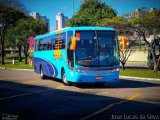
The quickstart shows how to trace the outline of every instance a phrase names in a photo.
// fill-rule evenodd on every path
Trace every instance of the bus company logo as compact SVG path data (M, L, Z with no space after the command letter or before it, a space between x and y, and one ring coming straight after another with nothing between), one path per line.
M60 56L61 50L57 49L59 50L54 50L54 56L56 60L59 60Z

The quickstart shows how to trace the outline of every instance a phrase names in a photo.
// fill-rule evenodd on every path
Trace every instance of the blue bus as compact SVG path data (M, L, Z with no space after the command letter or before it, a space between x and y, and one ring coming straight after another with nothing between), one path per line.
M99 27L94 27L88 26L90 27L70 27L55 31L43 35L35 36L34 55L34 72L39 73L42 79L47 76L57 78L62 80L65 85L70 85L74 83L96 83L103 84L107 82L113 82L119 80L119 53L118 42L115 30L113 28Z

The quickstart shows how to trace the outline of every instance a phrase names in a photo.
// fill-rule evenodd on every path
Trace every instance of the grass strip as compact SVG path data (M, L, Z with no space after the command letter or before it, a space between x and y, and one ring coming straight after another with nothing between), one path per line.
M120 75L123 76L139 77L148 78L159 78L160 80L160 71L154 72L153 70L147 69L140 69L132 68L128 68L124 70L120 70Z
M11 68L24 69L33 69L33 66L29 67L31 66L28 64L23 63L25 62L18 62L14 64L8 63L7 63L4 65L0 65L0 67L7 68Z

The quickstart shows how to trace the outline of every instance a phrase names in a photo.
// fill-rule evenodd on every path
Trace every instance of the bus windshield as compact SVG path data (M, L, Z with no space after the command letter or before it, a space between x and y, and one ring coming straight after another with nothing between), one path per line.
M80 37L77 40L77 48L75 52L76 59L76 63L77 65L88 66L97 66L112 67L116 65L119 65L119 59L118 44L116 38L116 36L115 31L97 30L93 30L89 31L76 31L76 34L79 34Z

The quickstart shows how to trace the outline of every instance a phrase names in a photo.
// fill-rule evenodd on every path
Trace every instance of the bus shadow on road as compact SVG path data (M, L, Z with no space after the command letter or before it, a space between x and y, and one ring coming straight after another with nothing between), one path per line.
M46 76L48 77L44 77L46 78L42 80L49 80L57 82L62 83L62 80L57 78L50 77Z
M93 84L78 84L75 86L83 89L94 88L92 89L101 88L107 89L118 88L138 88L153 87L158 87L160 86L160 82L159 84L157 83L153 83L145 81L142 81L130 80L121 79L117 82L109 82L103 85Z
M135 100L127 101L125 99L108 96L90 94L88 93L82 93L77 91L73 91L60 89L54 89L43 86L41 86L31 85L0 80L0 116L7 117L7 115L18 116L18 119L27 120L37 120L35 119L42 120L51 120L55 119L62 120L66 119L75 120L83 118L96 112L98 113L90 117L89 120L91 119L95 120L99 119L104 120L102 119L108 120L112 118L113 117L127 115L138 115L142 114L146 117L147 114L154 115L158 116L159 114L158 110L160 109L160 105L142 102L134 101ZM32 94L27 94L29 93L34 93ZM113 106L109 108L108 106ZM96 111L101 111L99 113ZM42 91L43 92L38 92L38 91ZM2 98L6 98L7 99L2 99ZM133 96L128 96L131 97Z
M113 87L118 88L138 88L153 87L159 87L160 85L160 83L152 83L148 81L140 81L132 80L120 79L120 82L116 84L112 85L114 86L111 85L111 89L112 87L115 88Z
M101 89L101 88L105 89L120 88L138 88L153 87L159 87L160 85L160 83L156 82L158 83L154 83L151 81L144 81L146 80L142 81L135 80L123 79L118 80L120 81L114 82L109 82L104 84L96 83L98 84L94 83L73 83L73 86L84 89ZM62 84L63 84L62 80L60 79L49 77L47 77L43 80L50 80L54 82L58 82Z

